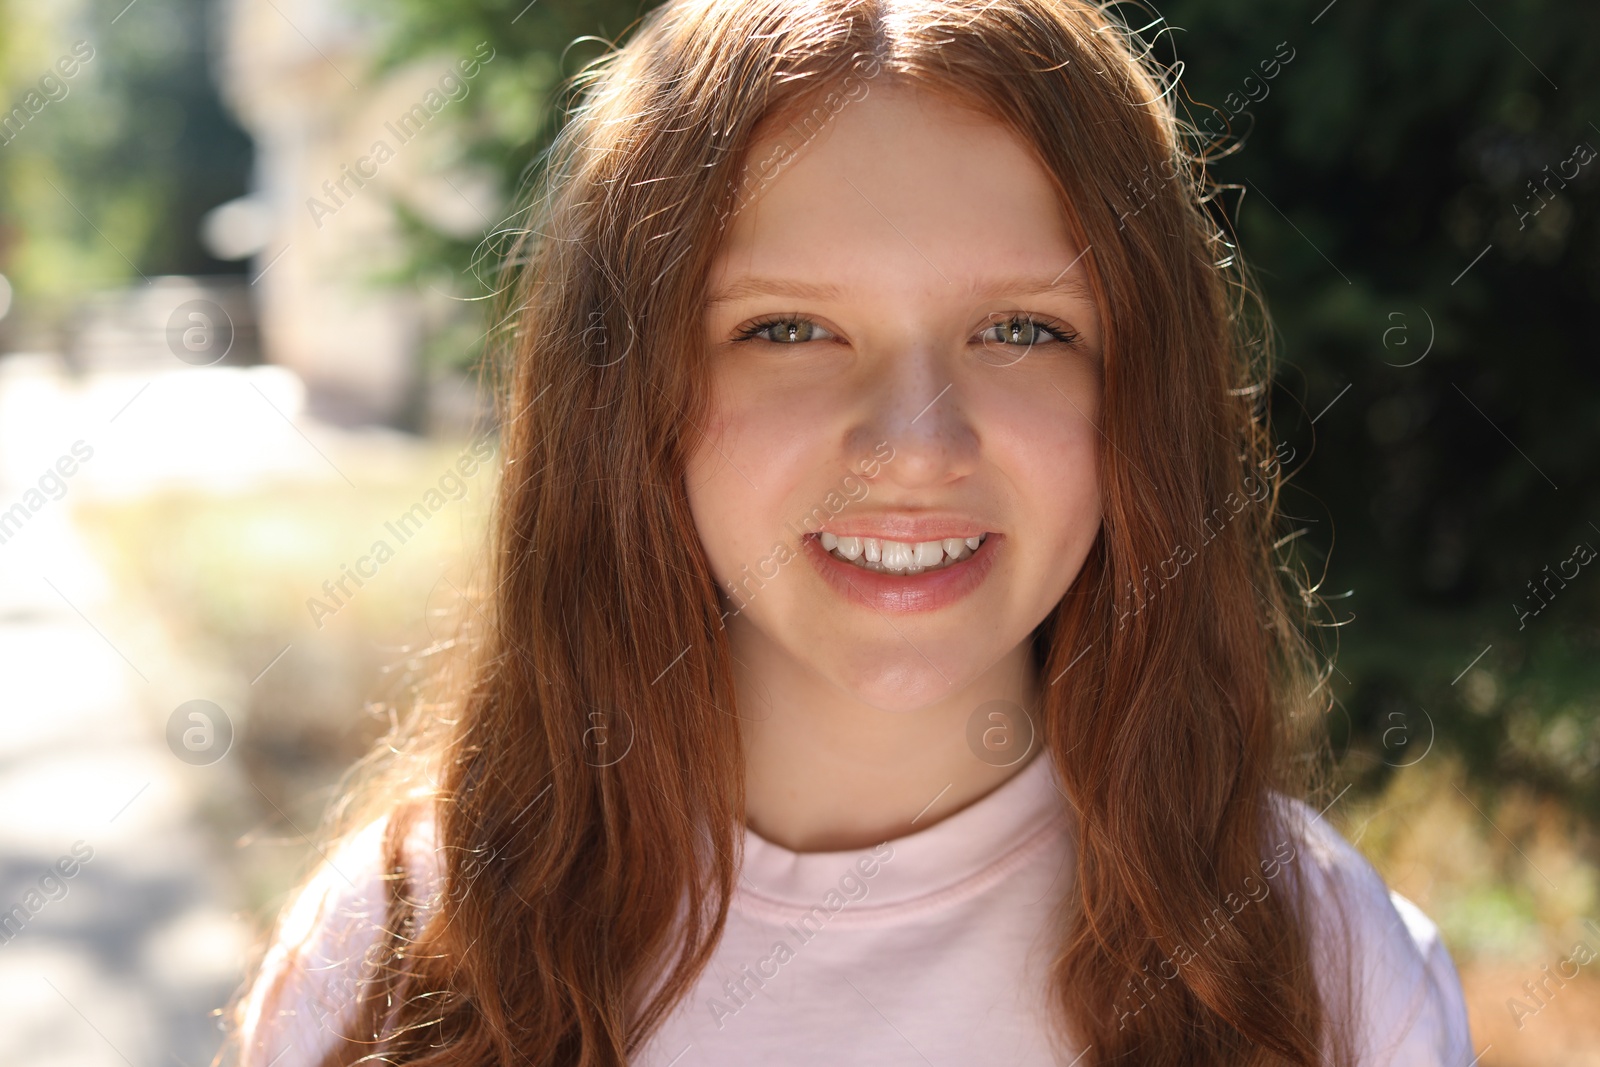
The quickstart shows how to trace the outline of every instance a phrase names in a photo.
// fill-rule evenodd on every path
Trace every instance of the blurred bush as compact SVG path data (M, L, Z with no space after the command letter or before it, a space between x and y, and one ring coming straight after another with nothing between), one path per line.
M1517 782L1600 818L1600 576L1587 569L1551 585L1550 609L1522 621L1517 610L1541 607L1529 590L1585 542L1600 549L1596 492L1600 487L1600 367L1580 354L1578 332L1600 295L1600 161L1576 167L1574 147L1600 145L1600 39L1593 5L1539 0L1477 5L1431 0L1400 6L1361 0L1284 7L1259 0L1177 1L1164 11L1178 36L1191 106L1201 120L1260 89L1260 65L1285 41L1297 56L1237 119L1243 150L1217 163L1244 251L1257 269L1278 330L1282 364L1275 405L1279 431L1310 456L1288 501L1328 564L1324 593L1354 595L1332 603L1338 616L1355 620L1339 632L1336 740L1362 759L1366 785L1376 788L1399 762L1382 740L1399 719L1431 727L1487 790ZM1562 169L1575 179L1542 183Z
M115 577L121 597L151 617L186 664L177 673L212 679L209 690L238 718L234 754L255 794L238 800L220 794L206 813L222 839L246 846L270 829L278 849L237 849L230 864L245 886L252 911L277 901L307 858L301 832L314 835L343 775L418 699L425 699L436 662L459 633L461 594L474 592L472 561L481 555L493 477L469 478L463 498L451 500L404 544L386 525L412 508L462 453L463 442L435 441L397 449L379 464L340 460L362 488L355 491L342 481L272 483L234 494L180 491L80 505L76 514L97 555ZM360 585L341 580L379 538L389 543L395 554Z

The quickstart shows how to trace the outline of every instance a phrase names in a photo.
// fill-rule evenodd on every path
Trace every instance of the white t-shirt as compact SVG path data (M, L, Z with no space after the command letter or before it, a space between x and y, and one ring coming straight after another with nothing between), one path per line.
M633 1061L639 1067L728 1067L866 1063L888 1067L1070 1064L1084 1049L1050 1044L1046 976L1056 940L1055 907L1072 880L1069 808L1043 755L992 793L926 829L866 850L796 854L746 831L744 866L722 941L695 988ZM1364 1067L1464 1067L1473 1060L1460 981L1434 924L1410 902L1388 890L1366 860L1302 802L1289 801L1282 858L1213 912L1219 923L1278 887L1291 869L1307 877L1318 916L1314 952L1330 961L1324 946L1348 943L1355 967L1357 1061ZM331 1045L353 1002L360 962L384 915L379 852L383 826L376 822L337 854L293 905L246 1002L243 1067L312 1067ZM408 861L427 878L438 878L424 821L408 843ZM1134 1012L1162 993L1158 978L1124 997L1118 1010Z

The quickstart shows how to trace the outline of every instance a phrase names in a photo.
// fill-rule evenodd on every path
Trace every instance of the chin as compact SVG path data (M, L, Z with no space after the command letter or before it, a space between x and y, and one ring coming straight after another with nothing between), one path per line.
M963 689L978 673L970 664L925 647L926 659L900 642L900 648L891 653L874 655L870 659L854 656L830 669L826 665L818 664L819 671L833 680L836 685L863 703L886 712L913 712L938 702Z

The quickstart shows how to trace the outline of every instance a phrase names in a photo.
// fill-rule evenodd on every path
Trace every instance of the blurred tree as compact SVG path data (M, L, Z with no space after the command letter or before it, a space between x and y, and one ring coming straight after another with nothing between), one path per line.
M1163 11L1121 6L1163 59L1185 61L1178 89L1197 128L1225 115L1243 148L1212 165L1213 177L1232 188L1219 199L1272 311L1281 363L1274 398L1277 432L1305 458L1287 503L1307 530L1303 556L1325 576L1334 616L1356 620L1338 631L1335 732L1346 770L1371 787L1433 745L1462 752L1480 782L1527 782L1600 819L1600 565L1549 585L1544 612L1528 587L1562 568L1580 541L1600 549L1600 373L1592 356L1580 360L1575 334L1600 300L1600 159L1573 169L1577 144L1600 147L1600 20L1593 5L1572 0L1424 0L1401 7L1376 0L1320 0L1286 6L1274 0L1175 0ZM384 6L397 20L390 61L492 41L501 56L474 102L474 152L500 169L508 198L518 190L559 121L551 106L560 81L652 4L601 2L552 4L514 0L402 0ZM461 271L487 249L428 238L418 227L419 264L448 262Z
M599 0L554 4L541 0L466 0L462 4L429 0L355 0L365 3L393 29L378 63L390 69L422 56L471 56L480 42L489 42L497 57L474 79L472 91L452 118L465 126L466 162L484 165L500 175L502 200L514 212L560 122L556 104L565 80L587 60L599 54L653 4L629 0ZM482 296L496 288L495 273L506 244L501 226L491 227L489 238L463 240L440 232L402 204L396 207L414 254L391 279L469 298ZM465 370L474 367L481 353L485 324L476 316L459 316L430 337L425 355L429 363Z
M206 0L110 0L43 6L7 0L0 23L8 32L2 65L6 110L26 105L29 92L42 93L39 79L54 76L63 87L0 148L0 214L6 221L0 269L12 279L21 301L58 318L73 298L87 291L160 274L239 273L244 264L215 261L200 247L198 221L207 210L246 191L251 159L250 141L223 110L207 68L211 6ZM62 56L80 59L72 77L60 77Z
M1288 502L1329 562L1324 593L1354 595L1332 602L1332 615L1356 620L1340 632L1337 733L1375 780L1420 756L1431 736L1463 753L1482 782L1528 782L1600 818L1600 567L1576 564L1575 545L1600 549L1600 370L1579 331L1600 300L1600 163L1579 163L1600 145L1600 13L1590 4L1552 0L1423 0L1402 6L1370 0L1318 0L1287 6L1262 0L1176 0L1164 9L1168 25L1184 27L1178 46L1195 123L1235 110L1244 148L1213 166L1217 181L1240 187L1225 198L1276 323L1281 364L1275 406L1279 432L1309 457ZM1281 43L1295 55L1266 80Z

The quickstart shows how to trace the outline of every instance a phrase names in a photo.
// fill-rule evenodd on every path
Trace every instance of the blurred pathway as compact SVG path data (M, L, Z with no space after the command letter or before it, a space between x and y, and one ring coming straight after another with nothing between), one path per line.
M225 1005L238 983L251 930L235 913L241 898L198 813L247 789L230 759L198 767L177 758L164 736L167 717L181 702L209 695L168 646L151 614L119 600L71 520L71 505L97 496L135 494L175 482L232 485L264 473L338 477L292 421L299 404L296 381L275 367L98 376L76 384L61 379L48 362L15 357L0 361L0 743L0 1003L5 1004L0 1060L7 1067L200 1067L211 1060L221 1038L213 1011Z

